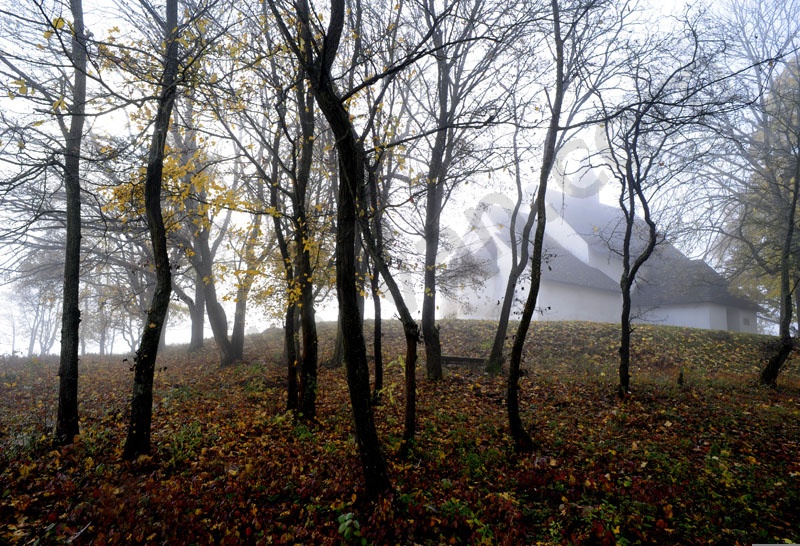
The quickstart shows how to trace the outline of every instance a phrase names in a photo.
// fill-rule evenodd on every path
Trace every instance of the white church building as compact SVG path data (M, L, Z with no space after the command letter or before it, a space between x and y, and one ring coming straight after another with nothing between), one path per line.
M622 299L619 281L622 270L621 254L624 219L618 208L601 204L597 197L577 198L554 191L549 197L542 277L535 320L616 322L620 320ZM757 304L733 293L725 279L702 260L688 258L668 242L661 242L640 271L632 295L634 320L639 322L741 332L757 332ZM462 258L467 251L471 260L482 263L488 275L482 285L465 284L457 288L451 297L440 296L440 317L496 320L498 316L511 265L510 228L510 209L498 203L473 211L471 229L463 238ZM515 309L521 309L530 281L524 278L517 286ZM521 213L515 231L521 232L526 217Z

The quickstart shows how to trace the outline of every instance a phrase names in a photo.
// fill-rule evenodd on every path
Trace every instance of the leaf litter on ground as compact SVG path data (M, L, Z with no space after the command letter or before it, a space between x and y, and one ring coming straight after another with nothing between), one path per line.
M527 342L521 384L523 418L538 446L531 455L516 455L507 434L503 377L491 377L472 367L449 367L442 382L418 381L418 435L407 459L397 456L403 425L403 334L398 324L385 324L386 389L375 415L394 485L393 495L378 503L365 503L343 369L320 368L318 420L308 424L285 412L285 373L280 361L282 337L274 330L248 339L245 363L219 369L213 347L187 356L183 348L170 348L160 357L154 404L153 453L132 463L121 462L131 375L124 358L81 358L81 433L74 445L55 449L49 441L56 409L57 363L51 359L5 359L0 369L0 544L734 544L800 542L800 372L791 360L776 390L758 388L754 382L768 352L769 337L654 326L638 326L634 335L633 395L622 403L615 397L617 328L612 325L536 322ZM441 333L445 354L482 358L488 354L495 326L488 321L442 321ZM320 324L321 361L333 352L335 325Z

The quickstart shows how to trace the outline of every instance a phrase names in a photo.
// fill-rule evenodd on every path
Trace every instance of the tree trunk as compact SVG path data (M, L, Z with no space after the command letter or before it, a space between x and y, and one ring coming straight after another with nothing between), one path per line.
M334 344L334 351L332 356L328 364L333 367L341 367L344 363L344 349L343 334L341 324L337 322L337 327L336 336Z
M407 459L409 453L410 445L415 436L416 430L416 375L417 345L419 342L419 331L415 322L407 320L403 322L406 345L405 380L405 408L404 429L401 447L398 455L403 459Z
M369 397L370 385L362 318L359 312L359 294L356 272L355 236L357 217L357 204L355 198L358 193L364 170L363 160L346 112L330 89L326 85L320 94L325 98L320 103L337 138L341 176L337 220L336 254L337 290L339 305L339 321L341 325L343 338L343 351L361 461L365 477L367 496L374 499L392 488L381 451Z
M622 399L626 397L630 391L630 375L629 370L630 366L631 340L631 297L630 288L625 286L628 277L624 275L621 283L623 286L622 290L623 302L620 323L621 327L619 353L620 358L618 374L619 375L618 396Z
M790 283L790 256L787 251L781 257L781 300L779 330L779 340L776 351L770 358L761 373L760 381L763 386L777 387L777 379L785 363L791 354L794 346L794 341L791 335L791 326L793 311L792 293Z
M357 137L348 112L338 94L332 76L332 68L343 31L345 16L344 0L331 0L328 31L322 48L318 50L305 46L294 49L306 70L315 96L336 140L340 178L339 186L335 252L337 296L339 304L339 320L342 329L344 357L359 454L365 481L366 498L374 499L390 492L391 486L385 461L382 455L370 401L370 384L362 317L359 311L359 292L356 274L356 250L355 246L358 217L358 203L364 183L365 167L363 147ZM294 45L300 42L310 44L314 42L308 6L306 0L299 0L294 4L301 28L297 42L279 14L276 4L271 1L271 8L281 26L281 32Z
M28 347L27 356L30 358L34 356L35 347L40 327L40 314L43 313L41 300L36 303L33 313L33 317L28 340ZM62 316L62 324L63 322L63 314Z
M761 384L772 387L777 387L777 379L785 364L792 352L794 345L794 340L791 334L791 327L793 312L793 291L797 288L792 286L791 279L791 270L793 255L794 238L797 206L800 195L800 160L795 165L792 174L793 183L789 195L789 205L786 210L786 231L782 245L780 260L780 306L779 339L778 348L762 371L760 377Z
M374 365L374 376L372 401L374 405L380 404L381 393L383 389L383 369L382 346L382 325L381 306L379 286L379 282L380 276L379 268L377 265L372 268L371 289L374 313L374 334L373 343Z
M201 275L195 270L196 279L195 288L195 296L192 304L188 306L190 315L191 327L191 336L188 348L188 352L196 352L203 348L204 344L205 305L205 294Z
M381 267L378 261L382 260L383 251L382 213L378 196L379 192L378 180L374 169L370 169L367 189L373 214L371 221L372 233L365 231L368 247L373 246L375 256L370 256L372 264L371 273L371 292L373 303L374 315L373 348L374 360L373 405L379 405L383 386L382 328L382 314L380 292L380 277ZM370 245L370 234L374 245ZM416 343L414 348L416 352Z
M302 352L300 376L300 413L303 418L313 420L316 416L316 404L318 361L318 339L315 318L314 296L312 279L313 273L311 262L312 236L308 228L308 220L306 210L306 201L307 189L313 163L314 135L315 126L314 121L315 114L313 94L302 85L296 85L302 131L302 142L298 167L294 188L294 209L296 221L295 238L295 245L298 256L297 279L300 285L300 316L302 332Z
M509 229L509 233L511 245L511 265L504 295L501 306L501 310L490 355L485 365L485 371L493 376L502 372L505 359L503 354L506 342L508 326L517 285L520 276L524 273L529 257L530 235L535 217L534 211L538 208L535 202L525 223L519 242L517 242L516 227L520 208L524 197L523 186L523 178L520 165L522 161L518 153L518 138L519 126L514 131L513 142L515 177L517 189L517 200L513 209Z
M318 339L315 319L313 287L309 281L303 285L302 304L300 311L300 316L302 332L302 347L300 395L300 412L304 418L312 420L316 418L317 366L318 362Z
M652 254L655 248L657 235L656 226L650 215L649 207L641 187L642 183L635 173L639 171L634 167L630 155L626 167L626 185L620 197L620 203L626 218L626 226L623 241L623 270L620 281L623 302L621 314L619 378L618 395L622 400L629 394L630 388L631 332L632 334L631 317L632 297L631 293L635 279L640 269ZM631 244L636 217L635 212L635 201L638 197L643 209L643 218L648 227L648 238L646 246L631 265ZM627 192L628 198L628 208L624 203L624 197Z
M443 53L438 53L437 58L437 99L438 103L437 124L439 128L432 151L427 182L427 193L424 231L425 251L424 289L421 322L426 354L426 371L428 380L440 380L443 376L441 357L441 346L438 326L435 322L436 300L437 259L441 232L440 219L443 200L444 183L447 175L448 165L445 157L447 148L448 126L450 115L448 110L449 100L450 68L449 61ZM433 33L434 44L439 48L442 44L441 30L436 28Z
M543 246L546 221L546 208L545 199L547 182L553 162L558 121L558 114L554 113L547 136L542 167L536 201L536 227L533 251L531 258L531 284L512 346L507 383L506 399L510 433L517 453L528 453L534 449L533 441L522 423L519 406L519 382L522 354L526 337L534 312L540 286ZM556 98L558 109L554 112L560 112L560 94L557 93Z
M230 341L231 347L231 355L234 361L242 360L243 354L246 324L247 299L249 295L249 286L243 285L249 281L243 278L242 283L244 284L238 288L236 298L234 315L234 319Z
M287 306L284 323L284 350L285 362L287 373L287 411L299 410L298 356L296 346L296 340L295 317L296 307L292 304Z
M209 242L209 236L208 231L204 229L196 241L199 258L197 265L204 291L204 296L209 324L220 355L220 365L224 367L232 364L237 360L228 336L228 325L227 316L223 307L219 302L216 291L216 284L212 271L213 258Z
M129 427L123 455L126 460L134 460L140 455L149 453L151 445L152 391L154 373L159 343L170 300L171 288L171 277L165 229L161 208L161 194L164 154L169 124L176 94L176 83L178 68L178 53L175 33L177 28L177 0L166 0L166 27L168 49L164 71L145 178L145 204L147 221L152 245L156 275L156 285L144 328L140 345L135 357L133 392Z
M329 74L324 74L315 83L318 102L327 119L336 138L339 155L340 181L338 200L336 248L337 293L339 304L339 321L341 325L343 341L343 351L361 461L365 479L366 493L369 498L374 498L382 495L391 489L386 465L381 453L370 400L370 385L362 318L359 309L359 295L355 244L357 223L357 196L361 194L364 176L363 152L360 148L347 112L336 95Z
M540 286L543 245L546 222L546 205L545 201L548 179L554 163L556 143L559 130L559 122L564 94L564 66L563 41L560 31L560 21L558 0L551 0L553 16L555 52L556 56L556 86L550 122L544 144L542 163L536 200L536 228L531 259L531 284L512 348L507 385L507 407L510 431L516 452L523 453L532 451L534 447L533 441L522 424L519 408L519 387L520 367L525 340L535 308Z
M64 272L61 344L59 371L59 395L55 439L59 445L70 444L79 432L78 401L79 351L79 326L80 322L79 297L81 233L80 161L83 130L85 118L87 56L86 52L82 0L70 0L72 19L71 60L74 70L73 97L69 129L66 135L65 162L66 221L67 227Z
M406 304L402 294L383 256L383 240L379 209L377 202L378 181L374 169L369 170L369 187L373 208L377 214L372 220L374 234L370 229L369 223L365 217L361 216L360 221L367 249L375 267L375 272L373 276L373 294L377 294L377 284L376 280L378 271L384 280L393 299L402 323L406 342L405 375L405 413L403 439L398 455L404 460L408 457L410 445L416 434L416 365L418 357L417 348L419 341L419 328L412 316ZM376 339L379 339L380 329L376 327ZM376 320L379 315L376 311Z

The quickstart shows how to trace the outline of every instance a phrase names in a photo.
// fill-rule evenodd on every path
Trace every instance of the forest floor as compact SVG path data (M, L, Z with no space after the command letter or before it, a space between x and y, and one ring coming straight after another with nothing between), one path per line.
M202 352L188 356L183 348L170 348L161 355L155 383L152 454L130 464L121 461L132 376L129 360L86 356L80 363L81 436L71 447L54 448L49 441L56 409L57 363L51 360L9 359L0 362L0 544L701 544L800 543L800 358L790 361L775 390L758 387L755 379L768 351L767 337L641 325L635 331L631 397L623 402L616 399L616 326L580 323L536 323L529 335L520 392L523 418L538 446L532 455L516 456L507 433L503 380L465 367L449 367L442 382L425 381L421 362L418 391L418 437L406 461L397 456L403 423L402 334L396 323L388 324L384 340L387 385L376 418L395 493L378 504L364 501L344 369L320 367L317 423L304 423L285 413L285 370L280 366L281 336L278 329L248 338L245 363L220 369L212 340ZM489 351L494 324L484 322L443 321L440 333L446 355L484 357ZM319 326L322 361L332 353L334 325Z

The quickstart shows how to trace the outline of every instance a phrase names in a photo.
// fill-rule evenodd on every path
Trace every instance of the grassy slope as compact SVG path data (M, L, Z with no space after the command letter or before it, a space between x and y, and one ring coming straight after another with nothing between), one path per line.
M188 358L179 348L168 351L160 360L154 423L154 454L130 465L120 462L131 376L127 362L85 358L82 363L82 435L75 446L54 451L42 438L53 417L57 382L55 362L4 361L0 372L0 543L61 543L74 537L74 544L187 543L321 544L360 543L359 533L371 544L561 544L727 544L800 540L800 371L794 361L781 377L778 392L756 388L754 381L765 354L765 337L662 327L639 327L635 335L633 397L622 404L614 398L616 327L581 323L537 323L529 336L522 387L523 415L540 447L531 456L515 457L505 434L503 382L463 368L450 369L443 383L419 383L419 437L408 462L395 455L402 428L402 335L393 323L386 334L387 390L376 416L396 489L393 500L374 507L361 502L362 491L342 369L321 369L318 425L302 425L282 413L285 393L278 331L248 339L247 363L221 371L213 348ZM445 354L483 357L488 351L494 325L482 322L446 321L441 325ZM332 352L334 326L320 325L323 359ZM680 368L684 369L684 387L676 385Z

